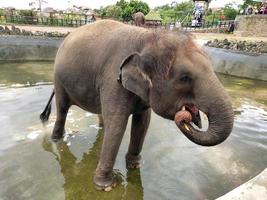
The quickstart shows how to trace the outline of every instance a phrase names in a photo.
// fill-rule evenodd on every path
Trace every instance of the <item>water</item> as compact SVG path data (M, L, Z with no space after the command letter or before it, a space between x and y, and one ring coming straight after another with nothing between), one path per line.
M183 136L174 123L163 119L153 113L151 124L147 135L142 153L143 159L143 167L139 170L126 170L124 157L129 143L129 124L118 154L115 166L115 172L120 184L109 193L99 192L94 189L92 178L97 164L103 136L103 130L97 127L97 117L76 107L72 107L67 117L67 134L64 139L56 144L50 141L50 136L55 118L55 107L47 127L42 126L38 117L45 105L52 90L52 63L9 63L0 65L0 196L0 200L36 199L40 200L83 199L94 199L98 200L113 199L123 199L128 200L149 199L214 199L224 194L260 173L267 165L267 82L256 81L252 80L220 75L219 77L232 97L235 111L235 124L232 134L223 144L208 148L195 145Z

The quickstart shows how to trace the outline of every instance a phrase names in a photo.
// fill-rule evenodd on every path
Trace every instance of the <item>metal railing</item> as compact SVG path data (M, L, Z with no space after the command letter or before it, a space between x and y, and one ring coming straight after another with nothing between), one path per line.
M34 25L55 26L76 27L78 27L92 22L93 21L87 20L86 21L86 17L83 19L61 19L46 17L48 18L42 17L20 16L16 15L10 16L4 15L6 16L0 16L0 24L12 24L17 25L21 24L30 25ZM187 31L211 30L227 29L230 25L234 23L234 20L230 20L218 21L217 20L207 21L203 20L201 23L193 22L192 21L186 22L181 22L177 28L177 24L173 23L165 24L163 25L159 23L151 24L146 27L150 28L163 28L171 30L176 29L181 29Z
M208 31L215 30L217 31L222 30L227 30L232 24L236 24L234 20L226 20L224 21L204 21L200 23L189 21L191 22L183 22L178 24L174 23L170 23L163 25L160 24L150 25L149 28L163 28L170 30L175 30L194 31L204 31L204 30Z
M190 22L181 23L182 29L189 30L206 29L214 29L227 28L232 24L234 23L234 20L230 20L226 21L209 21L200 23L196 23Z

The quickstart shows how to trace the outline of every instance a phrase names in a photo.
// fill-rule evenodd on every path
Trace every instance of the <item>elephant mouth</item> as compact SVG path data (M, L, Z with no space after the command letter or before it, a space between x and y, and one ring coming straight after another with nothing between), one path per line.
M176 112L174 120L177 126L183 131L184 131L188 132L192 126L192 124L195 124L200 130L202 127L202 123L200 115L200 110L193 104L185 104Z

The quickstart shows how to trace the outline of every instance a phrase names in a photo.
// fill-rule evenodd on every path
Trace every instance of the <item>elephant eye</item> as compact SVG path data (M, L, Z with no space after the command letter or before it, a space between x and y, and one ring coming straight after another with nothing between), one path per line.
M179 80L181 83L186 84L191 83L192 82L192 78L187 74L185 74L181 76Z

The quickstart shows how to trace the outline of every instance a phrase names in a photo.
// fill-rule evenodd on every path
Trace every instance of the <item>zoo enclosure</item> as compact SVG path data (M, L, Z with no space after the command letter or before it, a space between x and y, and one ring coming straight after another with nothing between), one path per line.
M52 26L56 26L77 27L93 22L91 19L87 18L87 16L81 16L81 19L62 19L47 17L35 17L31 16L9 15L3 15L1 16L0 17L0 24L16 24L33 25ZM147 27L151 28L163 28L172 30L175 29L180 29L188 31L207 30L220 30L220 29L224 30L230 27L230 25L234 23L234 20L219 20L218 16L212 15L214 16L209 19L211 20L203 20L203 22L199 23L194 23L188 19L184 22L180 22L180 27L176 27L175 23L157 24L152 25Z

